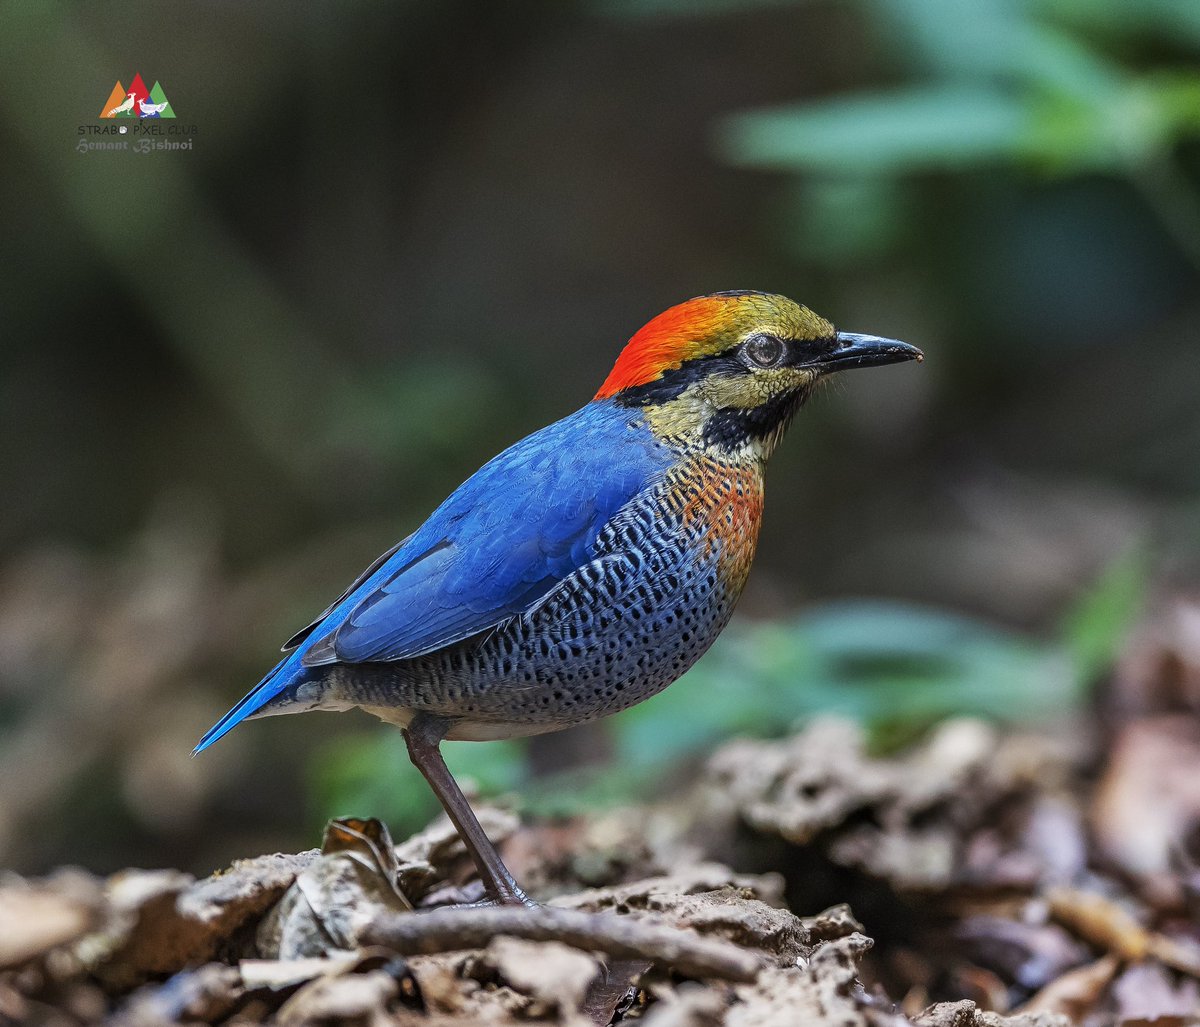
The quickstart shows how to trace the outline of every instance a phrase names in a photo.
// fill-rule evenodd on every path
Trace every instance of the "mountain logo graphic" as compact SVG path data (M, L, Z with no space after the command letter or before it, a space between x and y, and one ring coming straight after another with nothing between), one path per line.
M101 119L124 118L151 118L174 119L176 115L159 82L156 80L152 88L147 89L141 75L136 73L127 90L118 79L99 115Z

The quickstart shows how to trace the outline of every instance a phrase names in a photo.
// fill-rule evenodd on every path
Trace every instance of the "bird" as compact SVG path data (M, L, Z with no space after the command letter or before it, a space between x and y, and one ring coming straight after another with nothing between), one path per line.
M144 99L138 102L142 118L158 115L169 105L165 102L161 103L156 103L149 99Z
M924 359L920 349L899 340L841 331L809 309L780 295L740 289L697 297L666 309L632 336L593 399L575 412L513 444L468 478L415 531L380 556L322 613L284 644L284 658L201 738L194 751L200 753L245 719L316 710L341 711L357 707L402 729L411 761L427 781L470 853L490 905L531 903L495 850L440 754L442 740L499 740L559 730L624 710L663 690L697 662L727 624L751 570L762 515L764 466L796 414L821 382L842 370Z
M119 114L125 113L131 110L134 104L136 93L130 92L121 104L108 111L107 117L113 117Z

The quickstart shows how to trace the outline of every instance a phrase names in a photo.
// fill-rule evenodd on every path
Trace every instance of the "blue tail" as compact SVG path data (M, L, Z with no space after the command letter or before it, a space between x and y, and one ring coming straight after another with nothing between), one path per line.
M226 734L239 723L256 712L285 688L288 682L282 677L281 672L288 663L295 657L297 653L289 653L238 703L207 731L192 751L194 756L202 752Z

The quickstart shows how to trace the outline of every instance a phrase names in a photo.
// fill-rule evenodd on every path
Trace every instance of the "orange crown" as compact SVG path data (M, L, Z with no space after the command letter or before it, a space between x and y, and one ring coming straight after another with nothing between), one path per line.
M728 325L731 311L738 305L739 296L726 295L698 297L673 306L651 320L631 338L620 354L612 370L594 397L599 400L610 397L624 389L652 382L669 370L679 368L685 360L704 354L708 349L701 344Z

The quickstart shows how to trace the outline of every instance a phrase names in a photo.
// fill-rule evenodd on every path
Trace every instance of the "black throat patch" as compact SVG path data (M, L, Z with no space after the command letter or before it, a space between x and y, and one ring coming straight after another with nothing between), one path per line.
M753 441L762 441L782 433L811 393L811 387L802 387L779 394L759 406L747 408L729 407L718 409L705 423L703 433L703 444L729 450L735 450Z

